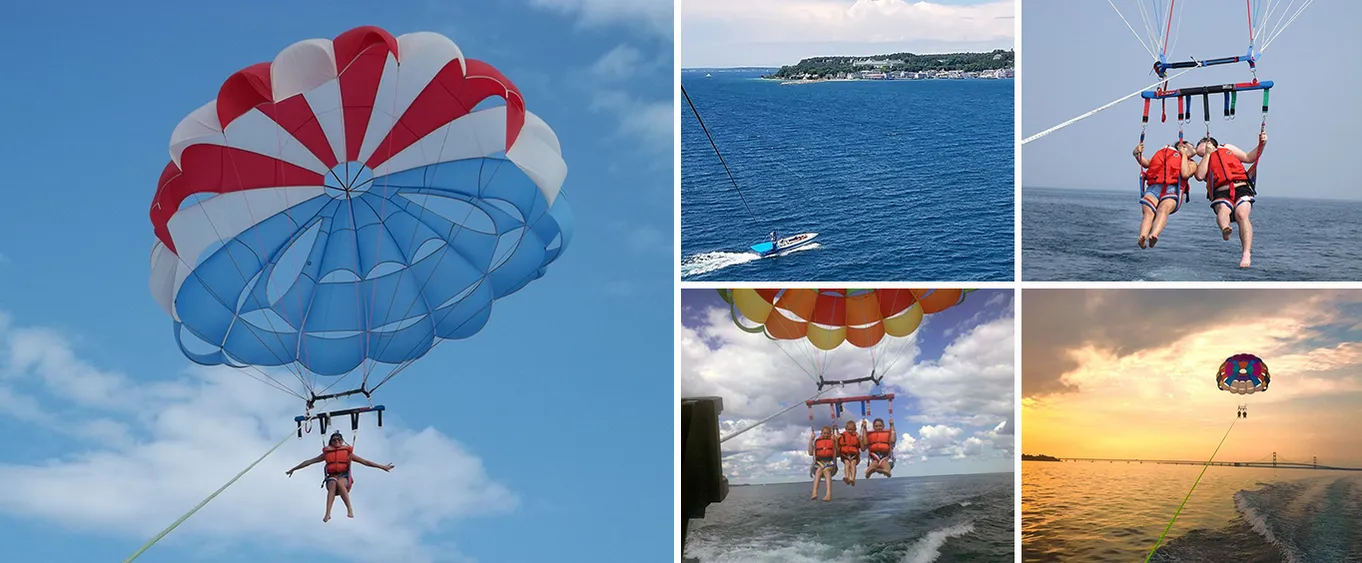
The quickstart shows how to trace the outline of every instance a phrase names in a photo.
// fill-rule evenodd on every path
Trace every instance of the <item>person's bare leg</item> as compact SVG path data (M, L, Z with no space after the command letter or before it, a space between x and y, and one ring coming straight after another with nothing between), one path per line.
M825 495L822 499L826 502L831 500L832 480L832 474L831 470L826 470L821 474L824 475L826 480L825 491Z
M1215 209L1217 220L1217 224L1222 233L1223 240L1228 241L1233 231L1229 225L1231 213L1229 205L1217 205Z
M1146 242L1148 239L1155 216L1155 214L1148 205L1141 204L1143 214L1140 228L1140 232L1137 244L1141 249L1146 248ZM1147 202L1149 198L1145 198L1141 201Z
M329 522L333 505L336 495L336 488L337 484L334 480L327 483L327 489L328 493L326 503L326 508L323 522Z
M1249 217L1252 205L1248 204L1241 206L1235 210L1236 219L1241 229L1239 229L1242 248L1242 255L1240 265L1241 268L1248 268L1251 264L1252 232L1252 226Z
M1155 216L1152 228L1149 238L1149 247L1153 248L1156 244L1159 236L1166 226L1167 222L1177 205L1177 200L1165 199L1160 202L1157 214Z
M354 514L349 495L347 483L336 482L337 493L341 498L347 509L347 518L354 518Z
M811 495L811 499L817 499L817 493L818 487L823 475L823 471L818 469L815 473Z

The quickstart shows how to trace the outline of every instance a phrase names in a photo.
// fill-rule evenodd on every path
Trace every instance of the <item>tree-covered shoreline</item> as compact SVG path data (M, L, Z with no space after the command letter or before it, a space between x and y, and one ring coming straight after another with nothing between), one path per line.
M917 72L946 71L977 72L1013 68L1015 63L1015 54L1013 50L999 49L984 53L915 54L905 52L871 56L834 56L803 59L797 64L784 66L774 73L762 77L774 79L791 79L810 76L829 77L867 71L890 72Z

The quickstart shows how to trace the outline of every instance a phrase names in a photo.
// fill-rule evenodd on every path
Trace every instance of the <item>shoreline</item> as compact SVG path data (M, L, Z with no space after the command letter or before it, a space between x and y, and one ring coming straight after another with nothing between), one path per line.
M838 82L912 82L917 81L950 80L1015 80L1015 77L937 77L911 78L835 78L803 79L776 78L764 76L755 78L762 81L777 82L781 85L795 85Z

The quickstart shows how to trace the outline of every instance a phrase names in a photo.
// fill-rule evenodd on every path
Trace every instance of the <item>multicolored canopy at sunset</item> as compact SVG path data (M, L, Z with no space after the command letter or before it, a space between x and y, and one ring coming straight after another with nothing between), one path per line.
M1267 365L1258 357L1251 354L1237 354L1226 359L1220 366L1217 373L1217 382L1220 389L1238 394L1250 394L1266 390L1270 382L1270 375Z

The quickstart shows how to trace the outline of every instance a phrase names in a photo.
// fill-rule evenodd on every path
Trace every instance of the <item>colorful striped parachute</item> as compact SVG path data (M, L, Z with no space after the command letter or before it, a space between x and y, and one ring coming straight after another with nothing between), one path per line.
M449 38L428 31L395 37L377 27L359 27L331 39L310 39L288 46L270 63L255 64L226 78L215 99L184 118L171 135L169 157L149 213L157 240L151 252L150 291L174 321L175 337L186 357L199 364L250 367L274 380L260 368L282 366L296 374L316 399L315 377L362 373L365 382L380 363L391 377L443 340L470 338L487 323L492 303L542 276L568 245L573 226L567 202L559 194L567 172L557 137L544 121L528 111L517 87L490 64L467 58Z
M885 359L894 360L894 354L885 352L886 347L907 348L911 341L903 339L917 330L925 315L943 311L960 303L968 289L754 289L720 289L720 293L730 305L733 322L745 332L764 335L788 348L787 355L821 383L828 352L836 349L844 343L870 350L877 370L884 374L880 361Z
M1261 358L1251 354L1237 354L1226 359L1220 366L1217 372L1217 383L1220 390L1226 391L1237 394L1250 394L1267 390L1270 383L1270 376L1268 368Z
M969 290L955 289L849 289L827 290L805 289L734 289L720 291L733 307L735 323L748 332L765 334L770 338L780 340L806 339L820 350L832 350L845 341L862 349L877 345L885 336L904 337L915 331L925 315L939 312L958 304ZM745 326L738 314L758 325Z

